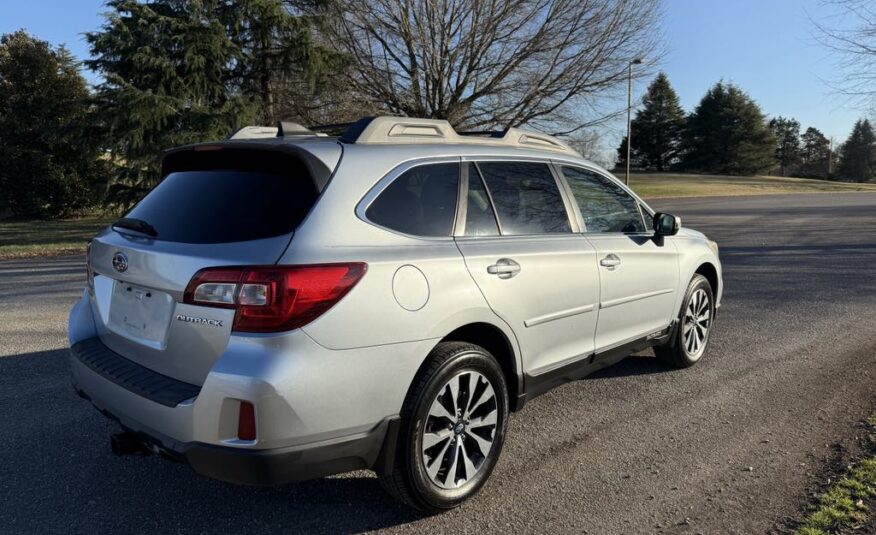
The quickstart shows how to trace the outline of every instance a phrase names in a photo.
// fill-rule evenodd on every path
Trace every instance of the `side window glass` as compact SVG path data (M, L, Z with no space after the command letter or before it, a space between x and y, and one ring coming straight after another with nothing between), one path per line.
M649 232L653 232L654 228L653 227L653 217L644 206L640 204L639 206L640 210L644 223L645 230Z
M452 234L458 196L459 174L459 163L443 163L417 166L410 169L397 178L387 187L380 194L366 210L366 216L370 221L390 229L407 234L428 237L444 237Z
M467 163L468 169L468 184L466 216L464 236L498 236L499 232L494 212L488 195L476 166L472 163Z
M568 216L559 189L549 168L546 164L531 162L481 162L476 165L480 170L495 207L497 218L503 235L516 235L562 233L571 232Z
M591 171L563 166L562 171L571 188L585 223L587 232L617 232L630 233L645 232L645 227L639 209L637 201L622 188L609 179Z

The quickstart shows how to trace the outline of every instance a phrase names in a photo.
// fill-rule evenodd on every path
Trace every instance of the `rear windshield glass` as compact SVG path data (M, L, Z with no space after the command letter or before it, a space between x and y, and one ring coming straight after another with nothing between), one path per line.
M164 241L203 244L247 241L283 235L292 232L304 218L314 203L317 195L315 187L309 177L289 177L257 171L210 169L172 172L125 217L140 219L153 226L157 234L156 239Z

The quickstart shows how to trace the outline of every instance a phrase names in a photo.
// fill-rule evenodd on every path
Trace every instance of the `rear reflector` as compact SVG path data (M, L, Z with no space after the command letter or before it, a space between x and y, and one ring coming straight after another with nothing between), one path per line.
M184 302L188 304L236 309L233 330L244 332L279 332L291 330L307 324L328 310L349 292L366 272L367 263L341 263L312 265L290 266L226 267L204 269L195 274L185 291Z
M254 407L252 403L245 401L241 401L239 409L238 434L238 439L243 440L252 441L256 440L256 425Z

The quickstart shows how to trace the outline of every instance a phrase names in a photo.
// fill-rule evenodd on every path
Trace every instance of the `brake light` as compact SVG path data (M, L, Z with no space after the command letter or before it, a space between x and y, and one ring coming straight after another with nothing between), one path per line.
M94 290L94 273L91 266L91 255L92 241L88 240L86 247L86 256L85 260L86 268L86 275L87 285L90 290Z
M350 291L367 271L367 263L339 263L296 266L272 266L207 268L196 273L188 285L184 294L184 302L188 304L236 309L232 330L246 332L278 332L290 330L306 325L327 311Z

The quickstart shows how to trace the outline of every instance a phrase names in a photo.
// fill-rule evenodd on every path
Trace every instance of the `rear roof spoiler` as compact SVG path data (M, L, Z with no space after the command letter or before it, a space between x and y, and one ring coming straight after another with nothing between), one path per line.
M185 161L197 158L208 160L215 160L209 155L214 154L216 161L232 162L232 168L238 162L245 162L247 158L228 160L229 153L237 153L238 158L252 152L265 151L284 154L296 158L305 164L318 191L322 192L340 158L342 150L338 143L310 143L305 147L295 143L285 143L273 136L272 138L246 138L182 146L164 151L161 158L161 177L164 178L167 174L185 166Z

